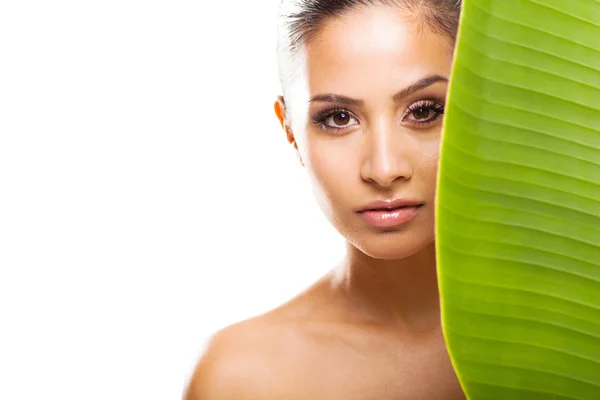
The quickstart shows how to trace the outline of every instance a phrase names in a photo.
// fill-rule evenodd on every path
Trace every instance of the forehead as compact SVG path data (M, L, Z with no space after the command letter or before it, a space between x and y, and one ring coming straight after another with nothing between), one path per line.
M325 91L365 98L374 95L390 94L426 76L433 75L449 76L453 49L450 40L433 32L412 15L396 7L380 6L371 6L350 11L338 18L326 20L314 37L305 47L306 67L308 88L311 93Z

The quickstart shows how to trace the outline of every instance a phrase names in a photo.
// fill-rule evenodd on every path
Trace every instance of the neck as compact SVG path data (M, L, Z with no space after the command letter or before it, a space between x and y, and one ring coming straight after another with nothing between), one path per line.
M343 264L335 271L335 284L342 288L352 310L376 320L394 325L399 325L412 330L423 330L439 327L440 322L439 301L435 253L435 244L432 243L423 250L409 257L398 260L387 260L375 259L366 255L349 244L348 256Z

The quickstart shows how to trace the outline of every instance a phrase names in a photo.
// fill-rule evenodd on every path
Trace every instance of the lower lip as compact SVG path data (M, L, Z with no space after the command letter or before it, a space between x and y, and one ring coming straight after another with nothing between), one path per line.
M407 223L414 219L422 206L411 206L409 207L403 207L391 210L372 210L364 211L359 213L366 222L370 225L377 228L391 228L398 227Z

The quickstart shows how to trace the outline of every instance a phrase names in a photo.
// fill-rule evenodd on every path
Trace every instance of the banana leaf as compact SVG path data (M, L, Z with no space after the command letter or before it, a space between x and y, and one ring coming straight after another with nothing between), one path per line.
M443 129L438 184L436 232L443 328L451 360L469 400L492 399L561 399L600 400L600 0L464 0Z

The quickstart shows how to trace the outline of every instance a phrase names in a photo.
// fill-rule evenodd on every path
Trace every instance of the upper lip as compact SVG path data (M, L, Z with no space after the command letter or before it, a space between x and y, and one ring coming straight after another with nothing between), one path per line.
M377 200L367 204L363 207L359 208L356 212L360 213L361 212L379 210L390 210L402 207L419 206L424 203L418 201L401 198L397 198L388 200L387 199Z

